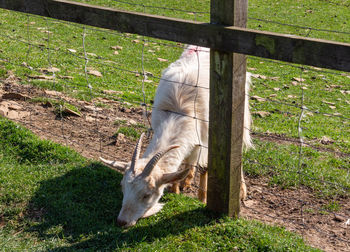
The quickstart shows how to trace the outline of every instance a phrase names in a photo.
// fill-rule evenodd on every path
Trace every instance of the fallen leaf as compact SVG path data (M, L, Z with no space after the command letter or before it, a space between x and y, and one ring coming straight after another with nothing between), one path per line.
M144 82L147 83L152 83L154 81L147 79L145 79ZM142 81L142 80L141 79L141 81Z
M169 60L161 58L157 58L158 61L163 62L167 62Z
M262 118L263 118L270 115L270 112L262 111L256 111L251 113L254 115L257 115Z
M40 32L45 33L52 34L53 32L45 30L43 30Z
M301 89L305 90L309 89L306 87L301 87Z
M294 80L298 82L303 82L306 80L302 78L293 77L293 81Z
M110 90L103 90L103 93L108 94L123 94L123 92L122 91Z
M268 96L271 98L276 97L278 95L276 94L272 94Z
M42 75L37 75L33 76L29 76L30 78L42 80L54 80L55 78L54 76Z
M330 102L323 100L322 102L329 105L335 106L335 103L331 102Z
M329 108L333 109L332 110L336 109L336 106L331 106L330 104Z
M87 105L83 107L86 111L90 111L94 112L98 111L102 111L104 109L90 105Z
M114 51L113 53L114 55L118 55L120 53L118 51Z
M281 77L270 77L271 80L278 81L280 78Z
M257 69L256 68L248 67L247 69L250 71L256 71Z
M64 79L73 79L73 77L71 76L59 76L59 78Z
M297 96L293 95L289 95L286 97L293 99L297 98Z
M262 102L266 101L266 99L258 96L251 96L250 98L253 100L258 100L256 101Z
M313 116L313 113L311 112L306 112L305 115L308 116Z
M294 86L296 86L300 84L296 81L292 81L291 84Z
M111 46L111 49L116 50L121 50L124 48L121 46Z
M74 49L68 49L68 51L70 51L71 53L75 53L78 52Z
M265 80L267 79L267 77L263 75L257 74L252 74L252 77Z
M330 88L342 88L344 86L340 85L331 85Z
M42 68L38 69L42 72L47 73L55 73L60 71L60 69L55 67L50 67L48 68Z
M60 96L63 94L61 92L52 90L45 90L45 92L44 90L45 94L55 96Z
M350 94L350 90L341 90L339 91L343 94Z
M97 57L98 56L94 53L85 53L88 55L93 57Z
M140 40L134 39L136 40L132 40L133 43L140 43Z
M280 91L280 88L273 88L274 91Z
M93 75L97 77L102 77L102 75L99 71L95 70L88 70L88 74Z

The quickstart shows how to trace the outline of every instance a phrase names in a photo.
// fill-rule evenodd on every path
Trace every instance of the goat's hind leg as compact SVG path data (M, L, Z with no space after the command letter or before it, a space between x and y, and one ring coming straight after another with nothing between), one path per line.
M207 199L207 187L208 173L206 169L205 171L201 172L200 175L200 179L198 193L198 198L201 202L206 203Z

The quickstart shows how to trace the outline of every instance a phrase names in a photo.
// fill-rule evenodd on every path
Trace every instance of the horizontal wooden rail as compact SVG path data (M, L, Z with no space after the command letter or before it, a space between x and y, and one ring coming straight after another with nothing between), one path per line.
M295 63L350 72L350 44L295 36L254 30L229 26L223 26L165 17L124 11L103 7L63 0L0 0L0 8L23 12L72 22L131 33L162 39L208 47L218 50L238 53Z

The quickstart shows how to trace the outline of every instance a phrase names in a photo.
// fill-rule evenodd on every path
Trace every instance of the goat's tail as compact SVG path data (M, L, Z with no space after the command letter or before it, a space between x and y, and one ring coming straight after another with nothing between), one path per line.
M246 76L245 95L245 107L244 122L243 141L243 145L245 150L249 149L250 148L254 148L253 145L251 136L250 132L252 123L252 121L249 104L249 93L251 82L251 73L247 72Z

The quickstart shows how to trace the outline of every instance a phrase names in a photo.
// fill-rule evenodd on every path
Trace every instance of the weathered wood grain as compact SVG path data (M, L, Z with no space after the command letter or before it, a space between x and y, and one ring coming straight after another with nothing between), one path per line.
M215 50L211 50L210 82L209 137L208 176L208 183L207 206L209 209L232 216L238 217L240 210L240 189L242 158L243 122L245 99L246 59L245 55ZM247 0L211 0L211 22L229 25L236 25L245 26L247 19Z
M272 59L350 72L350 44L334 42L325 40L305 38L291 35L287 35L269 32L258 31L244 28L234 27L230 25L209 24L151 15L122 11L80 3L62 0L0 0L0 8L24 12L83 24L115 30L143 35L152 37L208 47L218 50L227 51L256 56Z

